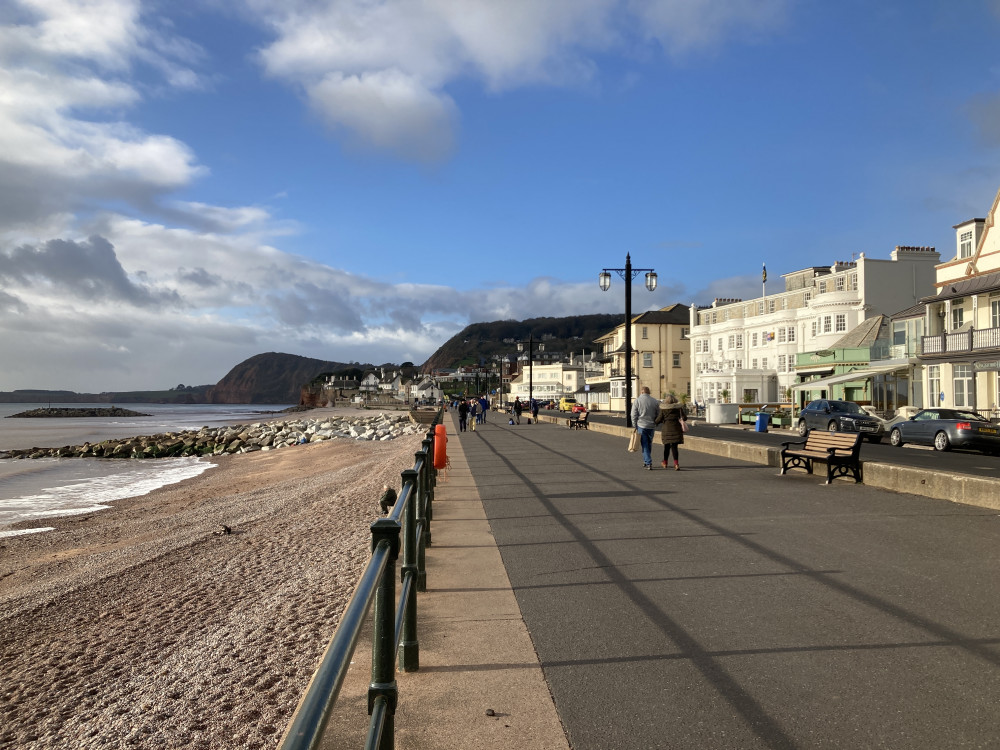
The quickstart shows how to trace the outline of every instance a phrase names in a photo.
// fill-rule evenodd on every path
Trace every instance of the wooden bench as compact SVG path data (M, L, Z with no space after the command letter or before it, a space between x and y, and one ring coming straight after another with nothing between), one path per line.
M585 413L575 415L575 417L567 420L568 426L572 429L589 429L589 412L583 412Z
M861 482L860 448L863 435L859 433L828 432L820 430L809 430L804 441L795 441L783 442L780 453L781 461L781 475L785 474L789 468L804 468L809 474L813 474L813 462L818 461L827 463L827 484L831 484L834 478L844 476L852 475L856 482ZM803 446L791 450L790 446Z

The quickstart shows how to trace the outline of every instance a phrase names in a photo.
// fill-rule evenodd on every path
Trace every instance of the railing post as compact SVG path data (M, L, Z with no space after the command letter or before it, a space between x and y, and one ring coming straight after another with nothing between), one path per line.
M399 551L400 533L400 523L386 518L375 520L371 527L373 553L383 542L389 545L389 559L376 591L374 605L374 624L371 678L368 694L368 713L372 715L377 699L383 698L386 705L386 718L378 750L394 750L394 718L398 695L395 673L395 566Z
M433 465L434 445L433 430L422 442L423 450L427 457L423 468L425 473L423 487L423 496L422 500L424 524L423 531L423 544L424 548L432 546L430 523L432 519L432 508L431 499L433 495L434 469Z
M420 467L415 488L414 499L417 524L423 528L416 545L417 567L416 585L417 591L426 591L425 547L428 522L425 516L425 499L428 476L428 464L430 458L425 445L424 449L415 453L415 465Z
M412 485L404 511L403 540L403 563L401 569L401 581L405 581L408 575L412 577L413 587L406 601L402 602L403 614L400 643L398 653L399 668L405 672L415 671L419 669L419 644L417 632L417 607L416 584L418 576L416 524L416 508L418 500L418 472L414 469L406 469L401 474L403 486Z

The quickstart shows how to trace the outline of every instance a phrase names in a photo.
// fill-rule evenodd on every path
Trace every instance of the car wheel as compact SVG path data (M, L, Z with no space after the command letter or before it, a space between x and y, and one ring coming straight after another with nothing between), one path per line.
M950 440L945 432L939 431L934 438L934 449L940 451L948 451L951 447Z
M835 420L831 420L826 427L829 432L838 432L838 427L837 423Z
M806 437L808 430L805 420L799 420L798 425L798 435L801 437Z
M895 447L900 447L904 444L902 439L901 432L898 428L891 429L890 436L889 435L890 444Z

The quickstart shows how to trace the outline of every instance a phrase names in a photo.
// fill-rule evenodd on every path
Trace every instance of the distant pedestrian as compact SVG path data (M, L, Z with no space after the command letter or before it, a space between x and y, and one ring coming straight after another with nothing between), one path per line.
M633 402L630 416L633 424L640 436L640 444L642 449L644 468L651 470L652 466L651 447L656 425L658 421L660 410L658 401L650 395L650 390L649 386L643 386L639 397Z
M523 409L523 404L518 396L515 400L513 407L513 412L516 424L520 425L520 420Z
M485 395L480 395L479 401L481 408L480 415L481 413L481 423L486 423L487 419L487 415L489 408L489 402Z
M475 399L470 399L470 415L472 416L471 427L471 431L476 431L476 425L479 421L480 403Z
M533 423L537 424L537 421L539 409L539 403L537 399L531 399L531 412L533 420Z
M459 417L459 431L464 433L467 429L467 421L469 410L469 403L463 399L458 402L457 408Z
M674 470L680 470L679 461L678 446L684 442L684 432L686 431L687 419L686 411L673 394L668 394L665 400L665 405L661 410L659 420L661 424L661 440L664 446L664 454L662 466L667 469L669 459L672 454Z

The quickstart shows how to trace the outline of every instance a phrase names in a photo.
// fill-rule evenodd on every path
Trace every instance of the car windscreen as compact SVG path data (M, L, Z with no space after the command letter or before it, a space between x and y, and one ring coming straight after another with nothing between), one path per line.
M977 413L966 411L955 411L951 413L950 418L958 420L984 422L989 421Z
M864 413L860 406L853 402L835 401L831 401L830 406L837 411L849 413Z

